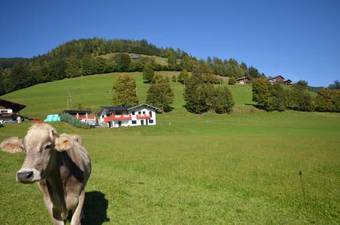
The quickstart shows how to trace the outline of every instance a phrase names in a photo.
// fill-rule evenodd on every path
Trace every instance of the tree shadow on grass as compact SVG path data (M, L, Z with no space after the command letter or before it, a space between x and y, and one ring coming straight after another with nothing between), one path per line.
M85 197L85 201L83 210L84 214L84 218L82 220L82 224L85 225L101 225L105 222L109 221L109 218L107 217L108 201L105 197L105 194L101 192L97 191L93 191L89 192L86 192Z

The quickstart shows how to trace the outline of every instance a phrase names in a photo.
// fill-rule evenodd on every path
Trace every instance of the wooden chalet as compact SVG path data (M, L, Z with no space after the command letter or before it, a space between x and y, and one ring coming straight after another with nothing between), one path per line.
M283 76L279 75L268 79L269 83L274 84L276 83L283 84L285 83L285 78Z
M245 84L250 83L251 80L250 77L246 76L243 76L236 79L237 84L238 83L241 84Z

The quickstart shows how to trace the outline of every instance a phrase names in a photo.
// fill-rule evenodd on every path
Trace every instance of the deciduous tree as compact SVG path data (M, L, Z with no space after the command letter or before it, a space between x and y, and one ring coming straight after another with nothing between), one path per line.
M135 80L131 77L127 75L119 75L116 81L113 86L113 105L132 106L136 105L138 104L138 100L136 92L136 85Z
M147 97L146 102L161 109L161 110L166 112L171 110L170 106L173 102L174 98L174 94L171 88L169 79L168 77L164 77L160 75L155 75L155 76L147 92Z

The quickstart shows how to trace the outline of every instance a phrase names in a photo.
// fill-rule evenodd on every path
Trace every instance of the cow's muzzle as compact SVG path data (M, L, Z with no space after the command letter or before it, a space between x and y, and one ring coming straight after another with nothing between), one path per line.
M16 180L19 182L24 183L31 183L40 180L40 172L35 169L21 169L21 170L17 172L16 176Z

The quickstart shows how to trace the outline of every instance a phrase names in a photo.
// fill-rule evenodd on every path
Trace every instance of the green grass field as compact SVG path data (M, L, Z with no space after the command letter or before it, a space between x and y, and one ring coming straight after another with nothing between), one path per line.
M81 135L92 158L93 171L87 189L87 197L85 209L86 218L85 224L261 224L340 224L340 114L325 113L275 112L267 113L251 107L251 86L230 86L236 103L235 111L230 115L218 115L211 113L195 115L186 112L183 108L182 85L172 83L176 96L174 104L175 110L167 114L158 115L157 126L113 129L78 129L62 123L53 124L59 132L77 133ZM55 113L65 109L67 97L70 93L74 105L80 104L84 107L96 108L101 105L110 105L112 83L116 74L83 77L43 84L14 92L1 97L28 105L23 114L34 117L43 117L49 113ZM20 168L24 155L20 154L11 155L0 151L0 224L49 224L49 218L40 193L36 185L23 185L15 183L15 173ZM26 122L19 125L9 125L0 129L0 140L10 136L23 136L31 124ZM139 98L144 101L147 86L143 84L139 73L133 73L137 81Z

